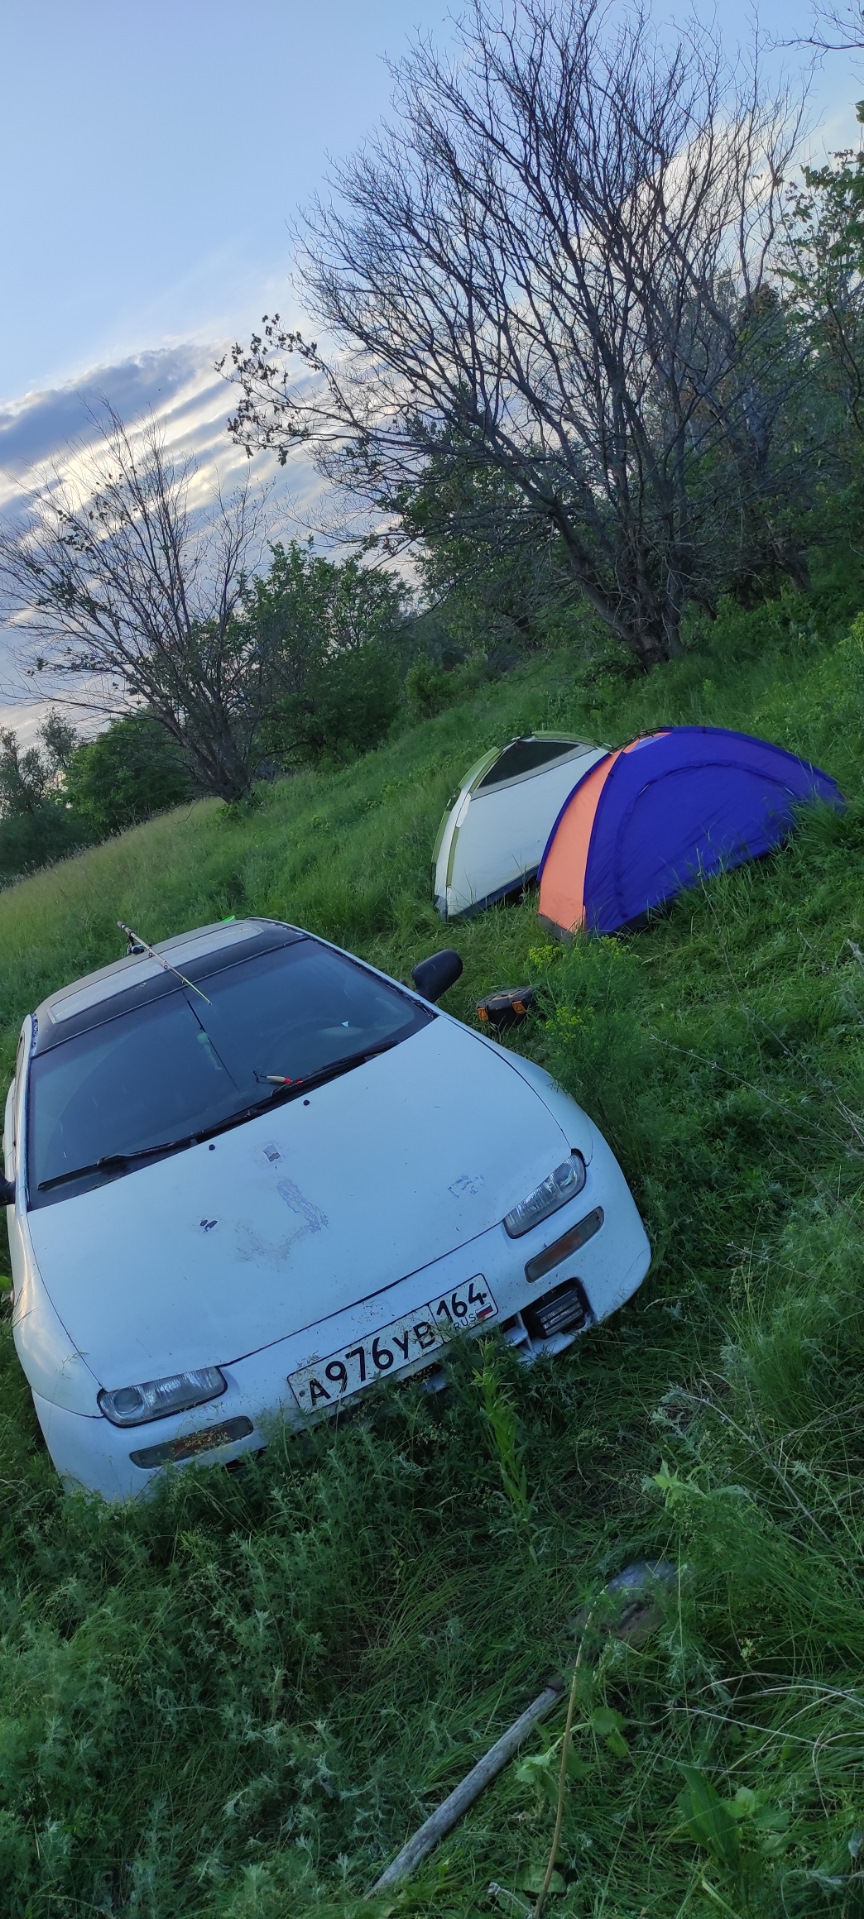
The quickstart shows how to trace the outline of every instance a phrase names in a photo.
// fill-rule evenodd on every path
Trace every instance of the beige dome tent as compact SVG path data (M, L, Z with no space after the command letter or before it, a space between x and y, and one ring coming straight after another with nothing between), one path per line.
M540 734L512 740L504 748L493 748L467 772L440 825L433 854L435 904L446 920L473 913L501 899L535 876L560 809L583 774L604 757L606 749L558 736Z

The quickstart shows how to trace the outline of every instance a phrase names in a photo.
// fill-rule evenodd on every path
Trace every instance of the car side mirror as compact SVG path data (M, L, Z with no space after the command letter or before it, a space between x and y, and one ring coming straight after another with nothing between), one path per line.
M461 977L463 970L463 961L454 949L444 949L420 962L413 968L411 977L418 993L431 1002L436 1002Z
M9 1206L14 1204L15 1196L15 1183L0 1175L0 1207Z

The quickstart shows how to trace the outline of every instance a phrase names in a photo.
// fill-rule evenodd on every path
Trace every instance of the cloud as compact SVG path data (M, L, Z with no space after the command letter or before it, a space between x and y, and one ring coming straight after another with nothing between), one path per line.
M26 749L39 744L39 730L49 710L58 707L59 701L31 701L23 701L10 709L0 709L0 727L11 726L17 735L19 746ZM81 738L88 739L98 733L106 723L101 710L87 708L83 700L81 704L63 715L71 721Z
M74 471L76 460L99 441L99 420L107 403L129 427L150 416L161 425L170 450L191 456L218 475L222 488L249 471L246 456L228 437L227 424L236 403L236 391L216 370L216 362L225 353L227 342L185 342L140 353L113 364L97 366L68 384L30 393L0 406L0 512L8 513L24 502L29 487L46 465ZM292 497L302 518L321 489L309 459L300 458L284 470L267 454L252 463L259 477L276 479L287 506Z
M71 440L91 441L97 434L91 415L107 403L126 421L150 411L161 412L193 382L201 379L203 354L200 348L187 343L145 352L117 364L94 368L81 378L60 387L29 393L19 400L0 406L0 471L22 478L32 467L60 456ZM224 405L226 420L230 408Z

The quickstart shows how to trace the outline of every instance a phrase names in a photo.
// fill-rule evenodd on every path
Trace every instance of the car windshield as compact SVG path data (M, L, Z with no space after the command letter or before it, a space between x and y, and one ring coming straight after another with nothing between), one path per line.
M147 1149L186 1143L189 1137L226 1125L253 1108L291 1097L293 1087L405 1040L435 1016L396 987L311 938L304 938L196 980L200 992L182 986L137 1008L98 1024L37 1056L31 1062L28 1139L28 1185L30 1207L57 1201L147 1162Z

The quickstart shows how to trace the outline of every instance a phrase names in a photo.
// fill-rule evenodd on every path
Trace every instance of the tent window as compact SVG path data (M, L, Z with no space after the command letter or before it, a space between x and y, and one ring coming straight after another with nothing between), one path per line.
M579 743L566 739L547 740L519 739L507 746L480 782L476 791L480 792L561 759L570 754Z

